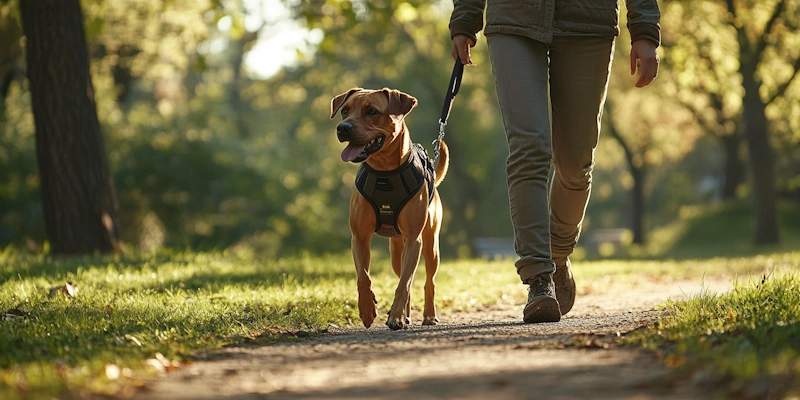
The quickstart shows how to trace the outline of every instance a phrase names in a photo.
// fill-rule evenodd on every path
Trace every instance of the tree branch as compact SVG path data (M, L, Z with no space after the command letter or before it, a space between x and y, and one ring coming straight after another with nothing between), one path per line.
M736 13L735 6L733 0L726 0L726 3L728 10L735 19L736 17Z
M764 103L766 104L770 104L774 101L779 97L783 96L785 92L792 82L800 73L800 56L795 61L793 65L793 72L790 78L777 88L775 93Z
M613 109L612 103L607 99L606 104L606 112L604 113L606 116L605 121L605 125L607 126L609 134L617 141L622 148L625 155L626 160L633 173L637 168L634 164L634 155L632 151L622 136L616 128L616 126L611 117L614 112L607 112Z
M733 0L726 0L726 3L728 11L731 15L731 19L730 24L733 26L737 33L737 37L740 48L740 53L742 56L742 61L744 61L744 56L750 52L751 45L747 39L747 36L743 25L736 24L737 17L736 8Z
M766 24L762 35L756 47L756 53L755 55L760 62L761 55L762 55L768 44L768 38L775 24L785 9L785 0L781 0L776 6L770 18Z

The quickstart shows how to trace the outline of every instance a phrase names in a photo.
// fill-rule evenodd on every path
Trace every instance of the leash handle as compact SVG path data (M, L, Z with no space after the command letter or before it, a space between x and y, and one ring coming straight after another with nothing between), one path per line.
M464 66L460 59L457 56L453 69L441 115L439 122L439 133L437 139L433 141L434 149L433 165L437 164L440 153L441 143L445 134L445 127L451 111L453 102L455 97L458 93L460 88L463 75Z
M458 93L460 88L463 75L464 66L460 59L457 56L453 69L447 92L440 119L440 123L446 124L448 118L452 107L453 100Z

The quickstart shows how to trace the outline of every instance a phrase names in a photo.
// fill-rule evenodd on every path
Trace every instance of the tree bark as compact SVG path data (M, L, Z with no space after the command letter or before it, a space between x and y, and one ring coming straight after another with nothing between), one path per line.
M745 166L740 153L742 142L742 136L737 132L729 135L717 136L721 143L725 154L723 183L721 193L721 197L722 201L735 199L737 188L744 181Z
M755 230L754 243L759 244L774 244L779 242L779 231L777 217L777 201L775 185L774 154L769 141L767 121L765 110L766 106L759 96L760 83L755 76L755 65L747 69L748 63L743 62L742 74L745 93L743 101L745 130L753 182L755 214Z
M629 160L629 164L633 178L632 199L632 230L633 236L632 243L642 245L646 242L645 219L645 189L646 171L644 167L635 167Z
M632 243L637 244L645 244L646 240L645 217L646 200L645 196L646 168L644 165L638 167L635 160L635 155L622 136L616 128L609 112L612 108L608 99L605 108L606 119L604 123L609 133L618 143L622 148L631 174L633 178L633 187L631 193L631 228L633 235Z
M57 254L78 254L119 250L118 231L118 205L97 114L89 66L89 60L79 0L20 0L21 19L26 40L27 75L29 80L36 133L36 144L44 219L52 253Z
M736 31L740 57L739 68L745 93L743 99L743 113L745 136L747 142L753 181L755 216L755 228L754 243L759 244L775 244L779 242L779 233L777 213L777 198L775 184L776 179L774 153L769 140L768 123L765 111L767 102L761 98L761 80L757 74L758 66L765 50L769 45L773 28L786 9L786 2L782 0L777 3L763 29L764 34L753 41L744 26L736 24L737 10L735 0L726 0L727 9L732 17L731 22Z

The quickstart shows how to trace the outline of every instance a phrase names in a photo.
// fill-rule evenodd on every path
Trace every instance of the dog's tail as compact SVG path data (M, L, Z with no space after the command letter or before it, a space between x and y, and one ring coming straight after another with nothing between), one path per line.
M437 188L442 181L443 181L446 175L449 165L449 153L448 148L443 139L440 142L440 153L438 161L435 167L436 178L434 183Z

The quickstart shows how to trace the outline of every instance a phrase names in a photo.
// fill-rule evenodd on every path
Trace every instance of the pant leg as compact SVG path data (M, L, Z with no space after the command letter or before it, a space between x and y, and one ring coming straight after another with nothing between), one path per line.
M486 37L509 149L506 167L511 219L514 231L514 248L520 258L516 263L517 272L523 282L537 274L555 272L555 266L551 258L548 196L547 181L552 159L550 120L548 109L548 65L547 46L540 42L517 35L492 34Z
M552 143L555 169L550 189L550 228L552 257L558 265L564 265L568 256L572 253L577 242L591 190L592 172L594 164L594 151L598 142L603 105L604 105L614 46L613 38L577 36L563 36L554 38L550 48L550 78L553 126Z

